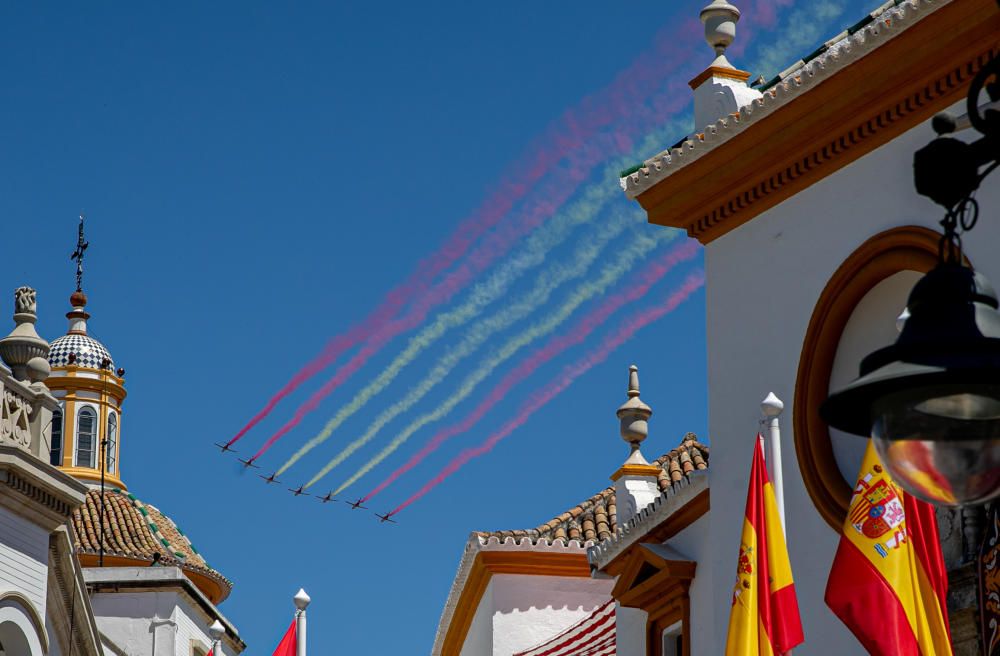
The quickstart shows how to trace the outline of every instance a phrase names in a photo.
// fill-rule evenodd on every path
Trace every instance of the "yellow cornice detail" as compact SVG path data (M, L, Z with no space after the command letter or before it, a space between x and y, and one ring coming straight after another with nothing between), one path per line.
M45 384L51 390L64 390L68 392L82 389L97 392L105 393L115 398L120 404L128 394L123 385L123 380L112 375L100 378L92 378L77 376L58 376L54 375L45 380Z
M92 469L87 467L71 466L60 466L59 469L65 473L77 479L91 481L99 483L101 479L101 473L99 469ZM119 477L107 472L105 474L105 485L108 489L113 488L119 488L127 491L127 487Z
M589 578L591 574L589 562L585 553L536 552L529 551L478 551L459 598L457 605L446 632L441 651L442 656L456 656L460 654L472 622L488 583L494 574L525 574L543 576Z
M751 73L746 71L730 68L714 66L710 66L690 81L689 85L693 90L699 86L710 77L718 77L745 82L750 78Z
M650 476L657 479L662 470L659 466L653 465L626 464L621 466L618 470L611 475L611 480L616 481L623 476L629 475L636 476Z

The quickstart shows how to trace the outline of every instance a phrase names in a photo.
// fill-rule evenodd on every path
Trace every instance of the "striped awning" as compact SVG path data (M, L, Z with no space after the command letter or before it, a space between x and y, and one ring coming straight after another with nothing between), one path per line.
M544 643L533 648L516 654L513 656L614 656L616 650L615 637L615 604L613 599L598 608L590 615Z

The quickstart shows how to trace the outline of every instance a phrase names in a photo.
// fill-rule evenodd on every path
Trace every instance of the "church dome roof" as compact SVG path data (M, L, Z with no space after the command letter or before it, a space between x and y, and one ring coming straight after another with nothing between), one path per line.
M132 494L116 488L105 489L104 502L104 561L106 566L140 566L163 565L179 567L187 576L213 603L218 604L231 593L232 583L209 565L187 537L168 516L154 506L141 502ZM88 492L85 503L73 512L72 521L78 553L84 566L96 566L101 544L100 527L101 490L94 487Z
M113 362L110 352L101 342L86 334L79 334L71 333L57 338L51 342L48 360L52 367L64 367L70 364L70 358L71 354L75 356L74 364L78 366L99 369L106 358L109 362L108 368L114 370Z

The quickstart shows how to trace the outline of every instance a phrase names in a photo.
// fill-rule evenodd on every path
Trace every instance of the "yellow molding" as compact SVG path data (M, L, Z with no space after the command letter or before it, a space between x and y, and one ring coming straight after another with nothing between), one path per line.
M610 477L612 481L616 481L623 476L629 475L636 476L650 476L656 479L663 471L661 467L653 465L624 464L615 472Z
M494 573L531 575L590 578L590 567L585 553L536 552L528 551L478 551L458 601L442 644L441 656L459 656L473 619L488 584Z
M736 69L715 66L711 66L688 82L690 87L694 90L710 77L720 77L745 82L750 78L752 73Z
M100 483L101 475L100 469L92 469L87 467L73 466L64 466L59 468L65 473L75 478ZM106 472L105 475L105 484L108 489L115 488L119 488L123 490L127 490L127 488L121 479L116 475Z

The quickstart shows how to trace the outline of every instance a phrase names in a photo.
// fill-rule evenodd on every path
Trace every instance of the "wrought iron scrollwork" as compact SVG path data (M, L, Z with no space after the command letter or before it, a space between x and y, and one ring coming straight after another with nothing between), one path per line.
M979 207L974 196L982 182L1000 163L1000 55L992 59L979 71L971 82L966 104L967 114L958 117L945 113L938 114L932 121L932 126L939 136L914 155L914 178L917 191L945 208L946 212L941 222L944 233L941 240L939 255L941 261L959 263L962 258L961 234L972 229L978 221ZM961 131L968 128L974 129L983 135L979 139L969 142L945 135ZM989 100L984 104L979 104L984 91Z

